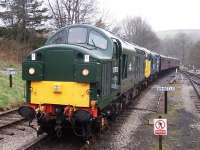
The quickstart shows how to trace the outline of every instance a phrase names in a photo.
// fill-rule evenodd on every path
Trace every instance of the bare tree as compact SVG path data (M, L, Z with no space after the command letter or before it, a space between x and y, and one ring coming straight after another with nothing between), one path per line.
M97 27L105 29L107 28L106 23L102 20L104 19L100 18L96 21L95 26Z
M186 50L189 50L191 45L193 45L190 43L192 43L190 38L184 33L179 33L175 36L174 40L176 45L176 48L179 52L180 50L179 55L180 57L181 55L180 60L181 58L183 64L184 63L186 62L187 52Z
M125 22L123 27L124 33L124 37L129 41L144 47L154 50L158 50L160 43L160 41L156 34L152 31L151 27L140 17L136 17L134 18L128 18L123 22Z
M111 32L119 37L123 38L122 27L119 25L117 25L111 28Z
M48 3L51 11L53 15L54 22L58 28L62 27L66 25L78 23L89 23L92 16L93 16L96 9L95 7L96 5L96 0L56 0L54 1L48 0Z
M160 51L162 54L172 56L179 57L179 51L177 49L176 40L175 42L174 38L166 38L161 41L161 46Z
M189 63L195 65L195 67L196 67L200 68L200 41L197 42L192 46L190 50L190 54L188 58L189 58Z
M184 33L177 33L175 36L166 38L163 41L162 39L161 46L162 44L161 49L163 54L173 56L179 58L182 62L183 64L187 64L189 61L190 50L192 46L195 43L193 43L191 38Z

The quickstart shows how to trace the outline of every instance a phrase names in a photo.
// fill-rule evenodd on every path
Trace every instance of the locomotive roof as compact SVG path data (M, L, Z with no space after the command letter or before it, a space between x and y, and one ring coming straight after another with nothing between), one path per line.
M105 30L91 25L85 24L75 24L73 25L69 25L60 29L50 37L50 38L55 34L60 31L64 29L66 29L74 27L84 27L86 28L95 30L95 31L100 33L106 37L107 37L107 40L111 43L112 43L112 39L116 39L121 42L122 50L124 51L128 50L129 51L136 51L136 49L138 49L146 53L146 55L161 55L159 56L171 59L176 59L176 58L165 56L149 50L143 47L137 45L133 43L130 43L116 36L110 32ZM110 58L112 57L109 53L106 58ZM47 41L48 43L48 40ZM64 44L63 45L64 47Z
M53 47L62 48L72 48L90 55L96 58L103 59L111 59L112 57L112 47L111 34L110 34L104 30L96 27L94 26L83 24L73 24L75 25L70 25L63 27L55 32L55 33L50 36L47 41L44 47L41 48L55 48ZM77 44L64 44L66 43L60 44L49 44L49 42L55 35L61 31L65 31L71 28L76 28L74 27L87 28L89 32L89 30L93 30L99 33L106 39L108 43L107 48L102 50L101 50L97 48L92 48L88 46L88 47L86 46L87 44L85 46ZM109 50L110 51L106 50L107 49L111 49L111 51Z
M90 29L88 30L93 30L103 35L108 41L109 45L112 45L113 41L112 43L112 39L118 39L116 40L120 41L122 48L123 51L136 51L135 49L135 45L133 44L128 43L127 41L123 40L111 33L105 30L91 25L83 24L72 24L74 25L69 25L60 29L54 33L54 34L50 36L46 43L47 44L48 42L54 35L62 30L71 28L76 27L84 27ZM111 56L112 53L107 53L107 58L112 58L112 54ZM106 52L105 50L104 53Z
M110 32L105 30L101 28L98 28L98 27L85 24L77 24L68 26L69 28L72 27L85 27L90 28L105 35L105 36L111 40L114 39L116 39L120 41L123 51L124 49L129 50L135 51L135 46L137 45L133 44L132 44L124 40L123 40L120 38L116 36Z
M176 60L180 60L178 58L166 56L164 55L159 55L163 58L171 59Z

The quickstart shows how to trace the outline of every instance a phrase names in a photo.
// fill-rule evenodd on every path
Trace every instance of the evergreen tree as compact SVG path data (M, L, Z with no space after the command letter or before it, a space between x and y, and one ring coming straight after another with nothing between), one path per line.
M35 30L42 29L43 23L49 19L49 17L47 13L48 9L43 7L43 1L35 0L0 0L1 11L0 14L0 18L4 23L7 27L10 27L14 29L17 33L16 38L19 38L24 41L29 33L27 33L33 30Z

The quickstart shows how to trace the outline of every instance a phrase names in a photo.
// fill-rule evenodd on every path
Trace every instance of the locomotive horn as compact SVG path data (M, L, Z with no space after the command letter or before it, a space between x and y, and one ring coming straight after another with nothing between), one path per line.
M18 113L24 118L29 121L31 121L35 118L36 114L35 110L31 107L29 106L22 106L18 109Z

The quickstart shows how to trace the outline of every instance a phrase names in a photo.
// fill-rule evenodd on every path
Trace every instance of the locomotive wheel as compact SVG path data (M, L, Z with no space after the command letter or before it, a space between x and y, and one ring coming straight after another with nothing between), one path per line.
M109 124L107 118L106 117L102 117L101 120L101 132L102 132L107 129L109 128Z
M148 86L148 81L145 81L145 88L149 87Z
M56 126L55 129L56 136L59 138L61 138L63 134L62 129L62 127L60 126Z
M60 129L56 130L56 136L59 138L63 137L62 136L62 131L63 130Z
M112 119L116 120L117 116L121 113L122 109L121 103L119 102L115 104L114 107L114 118Z

